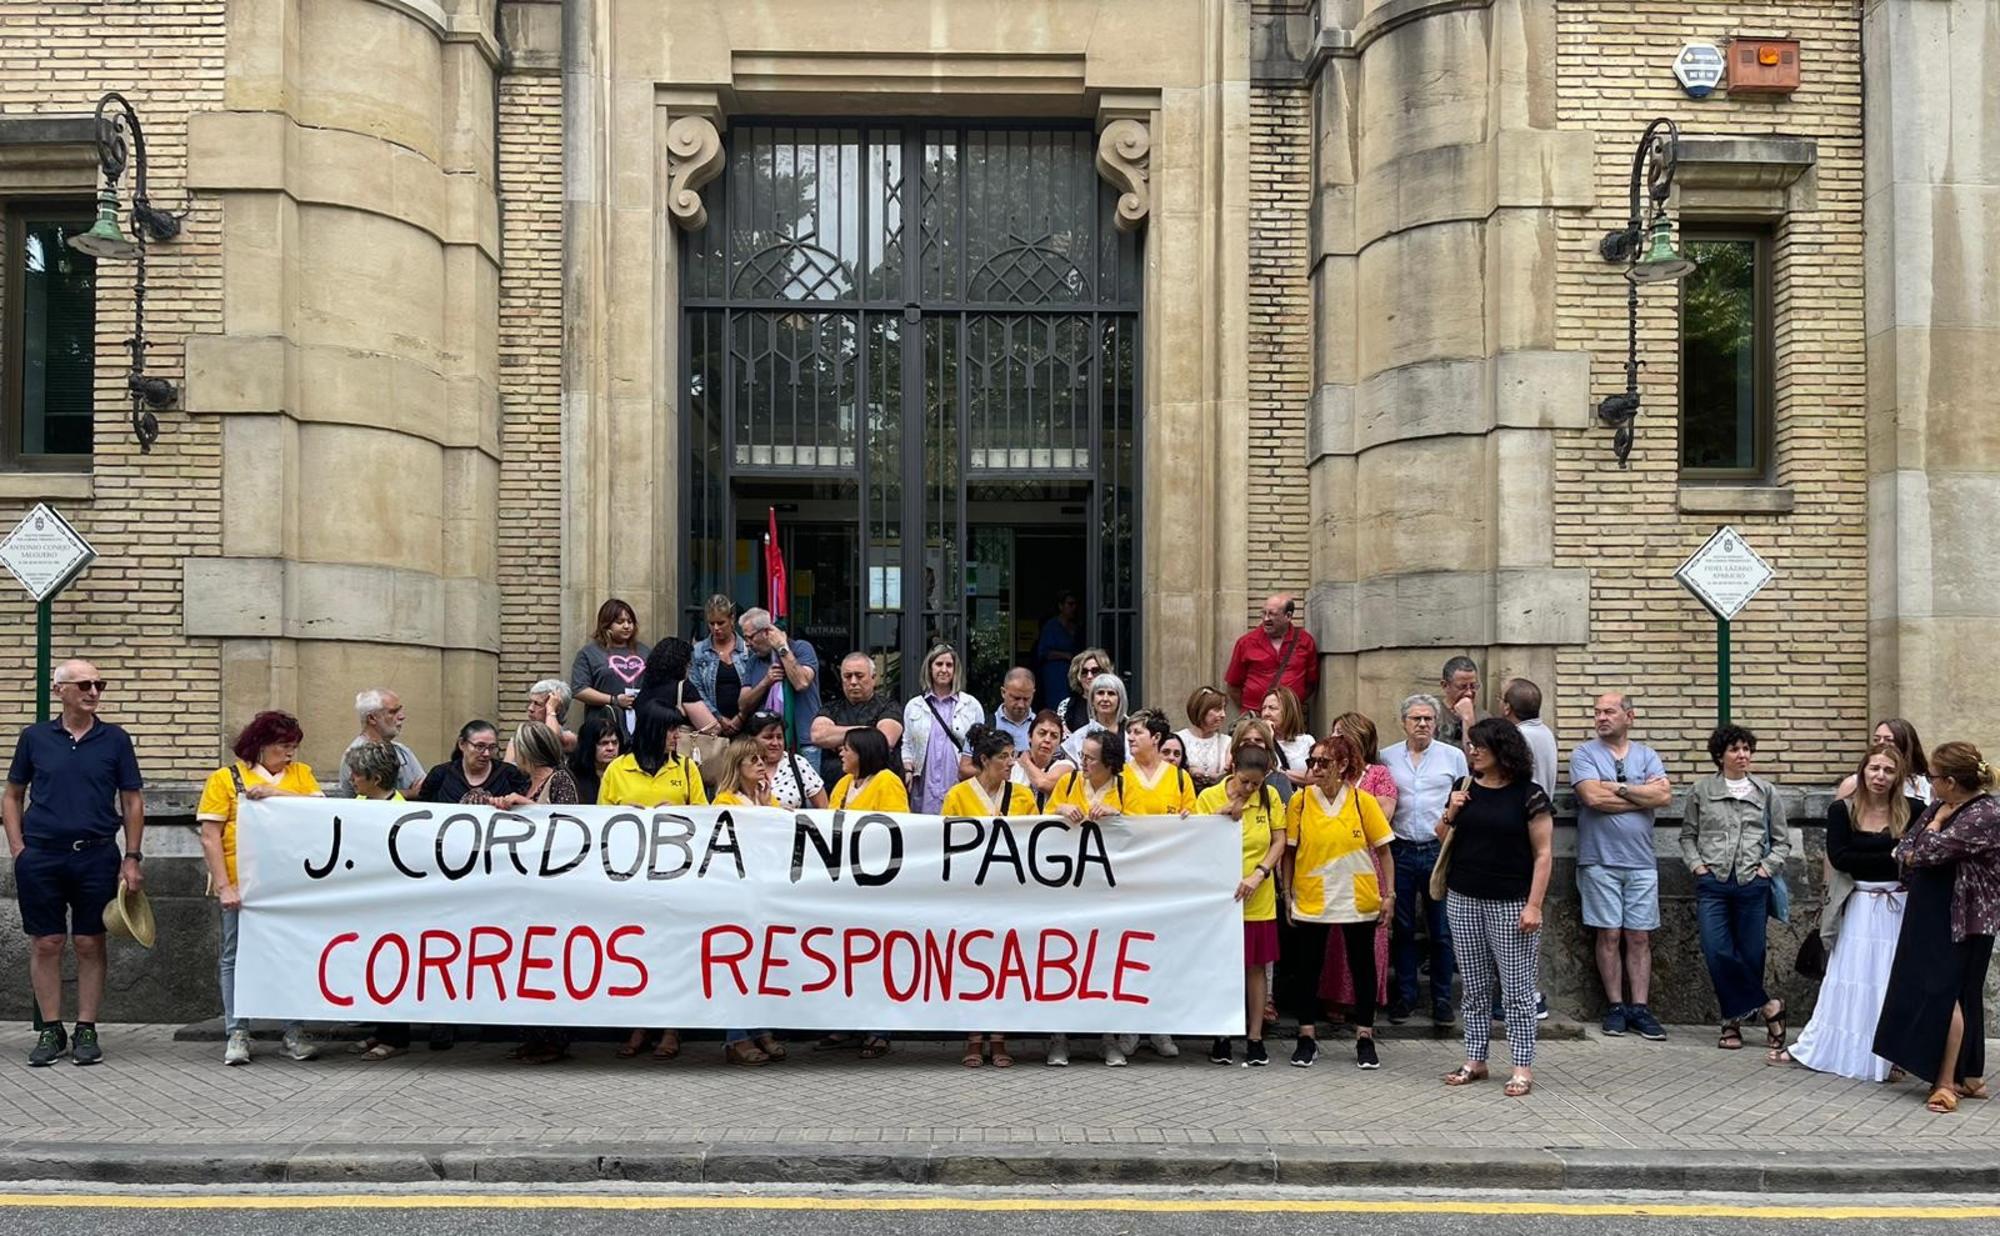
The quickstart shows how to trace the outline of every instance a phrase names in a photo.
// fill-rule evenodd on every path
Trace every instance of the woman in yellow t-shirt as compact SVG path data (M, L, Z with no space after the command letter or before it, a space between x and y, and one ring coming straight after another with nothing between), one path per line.
M1259 748L1245 748L1237 754L1232 774L1197 795L1197 814L1225 816L1240 821L1242 868L1235 899L1243 905L1245 984L1247 1025L1245 1064L1254 1068L1269 1064L1262 1037L1267 996L1266 968L1279 957L1275 873L1287 846L1282 799L1265 783L1273 765L1270 753ZM1232 1063L1232 1043L1229 1037L1217 1037L1211 1047L1210 1061L1220 1064Z
M683 712L661 702L650 702L638 712L630 752L617 758L605 769L599 783L598 805L646 808L665 806L707 805L708 801L698 765L676 749L690 739L693 730Z
M708 801L698 768L693 761L675 753L676 741L693 732L684 714L661 701L650 701L637 711L630 752L618 757L603 771L596 804L649 809L664 806L706 805ZM681 1042L678 1030L664 1029L652 1055L657 1060L673 1059L680 1054ZM615 1054L623 1059L638 1056L650 1035L645 1028L634 1028Z
M1064 775L1046 801L1045 813L1059 816L1071 825L1121 814L1123 807L1122 773L1125 757L1122 730L1106 728L1091 731L1077 744L1081 768ZM1105 1034L1102 1038L1102 1058L1108 1067L1125 1067L1129 1053L1127 1036ZM1045 1063L1062 1068L1068 1064L1068 1036L1055 1033L1049 1037ZM1128 1039L1135 1046L1136 1039Z
M1003 816L1034 816L1038 814L1031 790L1009 779L1016 759L1013 739L1007 732L982 724L975 724L967 734L968 755L974 766L974 775L955 784L947 793L940 809L943 816L985 819ZM1014 1062L1007 1049L1004 1033L994 1032L990 1036L991 1063L997 1068L1010 1068ZM983 1064L986 1039L976 1033L969 1035L962 1063L970 1069Z
M208 874L222 908L222 921L219 976L226 1036L225 1065L242 1065L251 1061L247 1023L235 1016L234 975L242 897L237 882L237 822L239 798L259 799L287 796L322 796L310 766L294 758L304 735L296 718L279 710L257 713L238 735L231 748L236 760L208 776L197 810L201 844ZM306 1038L302 1022L288 1022L283 1039L285 1054L298 1061L316 1057L318 1048Z
M1357 1066L1366 1070L1380 1067L1373 1032L1377 981L1373 940L1379 918L1393 912L1394 881L1387 875L1386 857L1393 832L1375 799L1355 785L1367 766L1354 740L1338 733L1316 744L1305 764L1313 780L1294 794L1287 807L1286 886L1297 951L1288 961L1289 1002L1300 1022L1300 1037L1291 1063L1307 1068L1317 1059L1316 1024L1323 1007L1318 989L1330 933L1337 925L1356 991L1352 1019L1357 1031Z
M1170 723L1157 711L1141 710L1128 718L1125 726L1126 762L1121 774L1123 803L1122 810L1125 815L1175 815L1186 817L1194 810L1196 797L1191 774L1162 755L1161 745L1173 734Z
M827 804L837 810L909 813L910 807L907 790L898 774L887 740L877 728L869 727L850 729L842 740L840 759L844 774L836 784ZM864 1045L862 1056L869 1059L868 1045Z
M769 771L762 742L755 737L741 737L731 741L723 756L723 768L711 805L716 806L773 806L770 798Z
M722 758L723 768L711 806L772 807L769 772L764 745L757 736L742 736L731 740ZM724 1036L725 1062L742 1065L757 1065L786 1059L788 1051L771 1030L765 1029L729 1029Z

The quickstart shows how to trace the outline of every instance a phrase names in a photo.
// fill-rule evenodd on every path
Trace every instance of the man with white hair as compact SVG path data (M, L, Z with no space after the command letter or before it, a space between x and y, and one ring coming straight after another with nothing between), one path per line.
M812 722L822 714L817 654L807 639L791 640L764 608L746 609L739 618L739 628L753 655L738 702L743 713L765 710L782 715L786 712L781 686L789 688L791 699L791 731L787 734L786 747L790 750L810 750Z
M355 708L361 731L349 744L348 751L366 744L388 744L398 755L397 789L408 795L423 781L426 770L413 750L397 740L405 725L405 711L396 692L381 687L360 691L355 698ZM354 790L344 751L339 774L336 797L354 797Z

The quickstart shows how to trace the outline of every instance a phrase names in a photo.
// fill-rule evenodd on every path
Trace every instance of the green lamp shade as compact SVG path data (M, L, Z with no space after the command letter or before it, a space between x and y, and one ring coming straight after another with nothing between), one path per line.
M1694 261L1684 257L1675 249L1670 219L1662 209L1655 216L1651 226L1647 251L1629 268L1628 277L1632 282L1642 284L1677 281L1692 273L1697 265Z
M118 201L115 188L108 186L99 193L97 219L88 231L70 239L69 244L73 249L98 259L129 259L137 254L139 245L124 234L118 222Z

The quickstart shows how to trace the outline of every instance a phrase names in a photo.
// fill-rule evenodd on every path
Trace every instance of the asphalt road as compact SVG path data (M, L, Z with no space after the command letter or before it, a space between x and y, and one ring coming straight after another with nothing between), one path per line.
M407 1192L274 1187L262 1190L100 1189L70 1194L33 1189L0 1197L0 1229L59 1236L228 1230L234 1236L612 1236L638 1232L663 1236L1210 1236L1295 1236L1300 1231L1365 1231L1371 1236L1599 1236L1608 1229L1624 1236L1791 1236L1828 1231L1865 1236L1935 1232L2000 1234L2000 1200L1987 1195L1955 1197L1665 1195L1403 1194L1318 1191L920 1191L639 1190L507 1189Z

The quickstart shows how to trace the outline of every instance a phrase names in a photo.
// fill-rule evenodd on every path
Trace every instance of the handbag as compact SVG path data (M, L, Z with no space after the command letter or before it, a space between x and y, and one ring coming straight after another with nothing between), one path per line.
M1430 899L1435 903L1443 903L1448 895L1447 880L1450 862L1458 832L1454 827L1443 841L1437 858L1430 874L1427 890ZM1465 776L1454 785L1453 794L1467 789L1471 778Z
M695 731L692 737L692 749L689 754L698 767L706 784L714 784L723 772L724 756L730 742L724 735ZM676 707L685 702L686 682L684 678L677 686Z
M1804 977L1816 980L1825 979L1828 958L1824 937L1815 929L1802 941L1794 962L1794 971Z
M1789 922L1790 900L1789 889L1782 868L1772 870L1769 879L1769 916L1780 922ZM1764 812L1764 846L1763 857L1768 860L1773 848L1771 800L1777 788L1766 782Z

